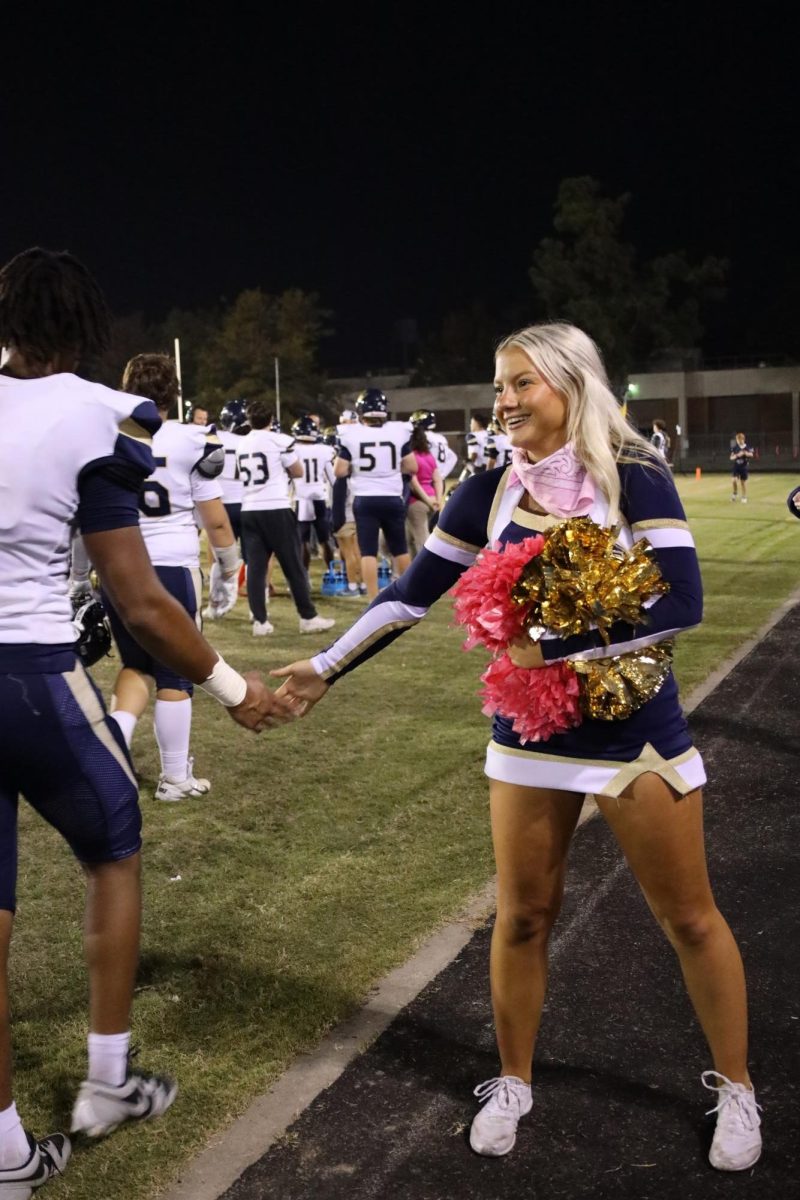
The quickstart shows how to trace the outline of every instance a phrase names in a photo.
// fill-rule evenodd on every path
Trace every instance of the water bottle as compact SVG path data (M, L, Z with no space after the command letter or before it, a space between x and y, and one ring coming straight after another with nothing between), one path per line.
M386 558L381 558L378 568L378 586L380 591L392 582L391 569L389 562Z
M323 596L332 596L336 594L337 590L337 579L336 574L333 569L333 564L325 570L322 578L321 591Z
M335 577L335 591L337 595L347 591L348 587L348 579L343 561L339 559L334 559L331 563L331 569L334 573Z

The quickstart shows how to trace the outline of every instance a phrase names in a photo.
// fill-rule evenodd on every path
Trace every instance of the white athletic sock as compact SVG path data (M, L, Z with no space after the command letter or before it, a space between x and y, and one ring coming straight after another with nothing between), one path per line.
M97 1082L105 1083L111 1086L120 1086L125 1080L127 1073L127 1059L130 1040L130 1032L107 1035L88 1033L88 1078Z
M14 1102L7 1108L0 1112L0 1169L12 1169L24 1165L30 1157L31 1153L28 1141Z
M182 782L188 777L189 769L188 762L192 714L192 700L188 699L177 701L155 700L154 727L161 758L162 773L169 782Z
M123 734L126 745L130 750L133 734L139 718L133 714L124 710L116 710L109 714L118 724Z

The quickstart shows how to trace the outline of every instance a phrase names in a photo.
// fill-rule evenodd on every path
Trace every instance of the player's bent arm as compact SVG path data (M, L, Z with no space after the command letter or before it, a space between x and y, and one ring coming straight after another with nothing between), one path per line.
M237 574L241 563L238 546L224 504L220 498L214 498L196 502L196 509L224 579L228 579Z
M138 643L157 659L210 692L227 708L234 720L255 731L294 719L291 703L271 692L255 672L243 677L230 668L202 636L184 608L164 589L154 571L138 526L127 527L84 534L86 549L120 618Z

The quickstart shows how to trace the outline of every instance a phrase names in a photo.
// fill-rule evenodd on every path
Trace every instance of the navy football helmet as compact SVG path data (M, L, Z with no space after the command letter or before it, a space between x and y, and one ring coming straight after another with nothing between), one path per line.
M227 402L220 412L218 422L221 428L227 431L236 432L247 423L247 412L246 401L242 399L234 399Z
M110 653L112 646L112 636L110 626L102 604L99 600L92 598L77 606L73 614L73 622L77 632L76 651L85 667L91 666L104 656Z
M322 433L322 442L326 445L336 448L338 451L339 443L339 435L336 426L326 426Z
M388 403L387 398L381 390L376 388L368 388L359 393L355 403L355 407L359 417L378 418L386 419L388 415Z
M435 430L436 424L436 414L430 410L424 409L418 409L411 414L410 421L412 426L426 430Z
M291 432L294 437L302 441L315 442L319 440L319 431L318 427L312 418L308 415L303 415L292 423Z

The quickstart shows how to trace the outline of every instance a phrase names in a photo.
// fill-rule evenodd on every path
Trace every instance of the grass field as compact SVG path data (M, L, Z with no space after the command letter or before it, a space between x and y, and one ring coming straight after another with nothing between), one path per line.
M295 1056L361 1003L377 978L408 956L437 925L451 917L493 873L482 762L488 727L475 695L483 656L464 654L445 599L419 627L337 686L307 721L257 739L241 730L203 693L196 700L193 742L197 772L213 780L210 797L171 806L151 799L158 762L149 714L139 723L133 753L142 778L145 848L145 923L134 1027L143 1066L177 1074L182 1092L167 1118L139 1128L123 1129L103 1144L78 1148L66 1178L47 1188L51 1200L145 1200L172 1181L181 1164L264 1090ZM40 1132L64 1126L85 1064L86 981L81 966L82 874L52 831L22 805L19 910L11 960L17 1103L26 1123ZM794 476L753 477L749 505L730 504L728 478L678 479L701 556L706 594L705 624L681 638L675 667L685 694L748 637L800 583L800 527L784 506ZM244 602L208 636L235 666L269 668L310 653L322 643L299 635L292 602L278 598L270 607L276 635L253 641ZM345 626L355 615L349 602L320 601L320 610ZM107 696L118 664L110 659L94 672Z

